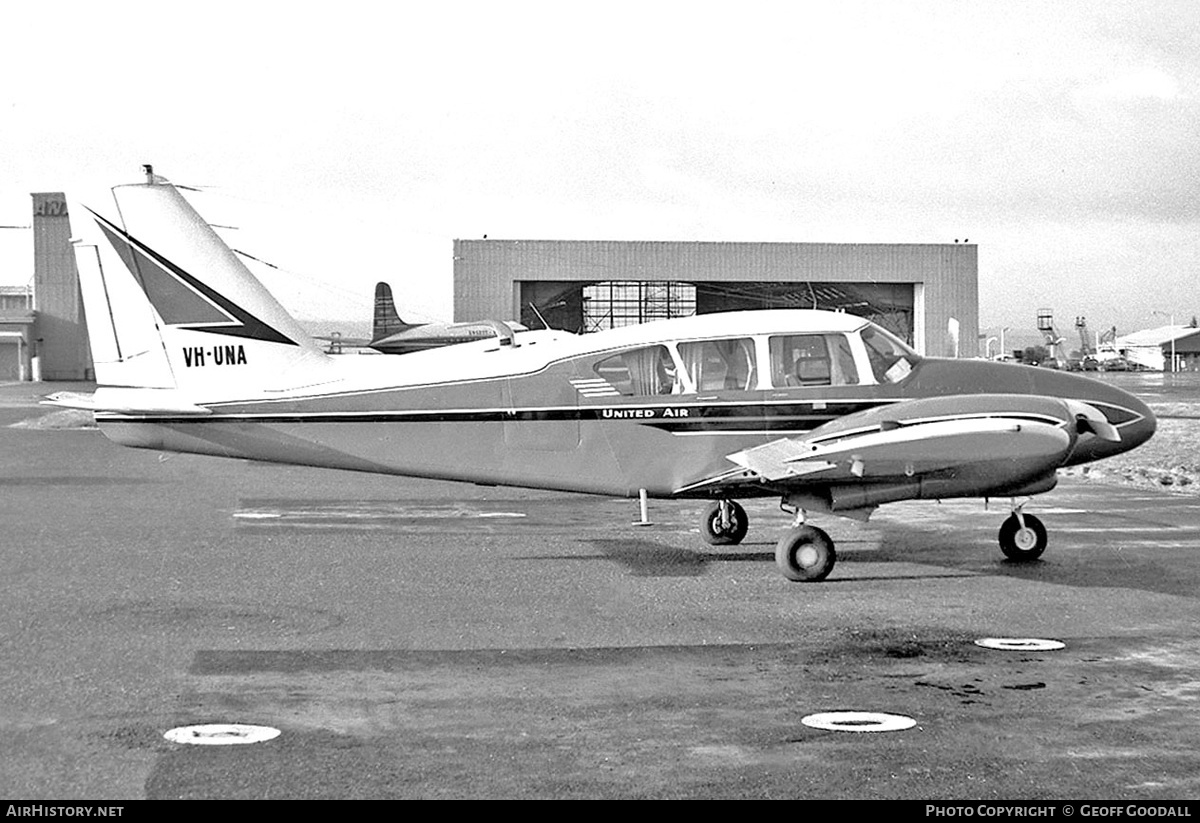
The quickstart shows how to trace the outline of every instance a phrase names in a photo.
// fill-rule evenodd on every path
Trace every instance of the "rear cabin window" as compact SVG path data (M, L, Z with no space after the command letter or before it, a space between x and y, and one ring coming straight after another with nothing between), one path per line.
M769 349L771 361L772 383L776 388L793 387L853 385L859 383L858 371L847 338L838 334L822 335L799 335L775 336L769 339Z
M683 364L696 391L750 390L757 387L757 376L754 343L751 337L679 343L678 350Z
M605 380L624 396L664 395L683 393L683 384L678 378L676 367L669 351L665 346L652 346L620 353L605 359L595 365L594 370L597 375Z

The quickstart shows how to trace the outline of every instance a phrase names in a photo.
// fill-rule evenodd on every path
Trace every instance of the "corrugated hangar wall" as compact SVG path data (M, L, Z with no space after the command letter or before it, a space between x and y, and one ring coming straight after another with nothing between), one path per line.
M71 231L66 200L62 192L32 193L33 207L34 262L35 277L34 296L36 316L34 333L41 378L45 380L91 380L93 373L74 254L70 242Z
M955 351L949 329L952 318L959 326L959 356L976 356L978 327L978 247L973 244L877 244L506 240L455 240L454 245L454 316L456 321L490 318L517 320L522 316L522 285L547 282L595 283L613 281L761 284L796 284L905 285L912 288L912 341L920 352L944 357Z

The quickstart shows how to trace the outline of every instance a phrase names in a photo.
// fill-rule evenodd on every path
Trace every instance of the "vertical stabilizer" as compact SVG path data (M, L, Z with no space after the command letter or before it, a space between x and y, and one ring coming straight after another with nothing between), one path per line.
M115 187L116 213L112 218L82 207L75 249L99 384L110 386L177 389L195 403L234 399L320 382L312 373L329 362L312 339L259 282L173 186L160 178L152 177L148 183Z
M415 327L414 324L405 323L399 316L395 306L391 289L387 282L377 282L375 293L374 316L372 342L376 342Z

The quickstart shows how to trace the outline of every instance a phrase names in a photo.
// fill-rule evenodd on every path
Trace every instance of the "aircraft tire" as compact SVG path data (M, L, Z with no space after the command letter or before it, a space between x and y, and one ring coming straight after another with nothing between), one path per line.
M702 517L702 532L707 543L711 545L737 545L743 541L748 531L748 516L744 508L735 501L728 501L731 508L731 528L723 531L720 524L720 502L714 501L707 506Z
M1047 531L1039 518L1029 514L1023 514L1025 525L1023 529L1020 521L1015 514L1004 521L999 531L999 544L1004 555L1012 561L1031 561L1040 557L1046 548L1048 540Z
M836 554L833 541L826 532L818 528L806 525L792 528L779 541L776 548L776 564L786 578L794 582L814 582L822 580L830 573L836 562Z

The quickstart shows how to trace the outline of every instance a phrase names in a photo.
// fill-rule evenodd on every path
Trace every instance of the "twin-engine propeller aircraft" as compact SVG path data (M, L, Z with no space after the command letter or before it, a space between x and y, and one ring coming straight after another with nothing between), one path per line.
M829 534L804 522L809 510L865 519L880 504L901 500L970 497L1011 497L1013 511L998 535L1004 555L1017 560L1038 558L1046 547L1046 530L1035 516L1023 512L1024 498L1053 489L1057 469L1115 455L1149 439L1156 419L1140 400L1107 384L1060 372L986 362L924 358L878 326L850 314L800 310L737 312L669 320L581 336L551 330L514 332L498 322L494 338L395 357L326 356L167 181L152 176L148 183L116 187L117 220L83 208L75 246L98 385L91 402L99 428L117 443L136 447L401 475L631 497L711 499L700 528L712 544L738 544L747 535L748 517L738 498L777 496L796 521L777 544L776 563L790 580L815 581L828 576L836 560Z

